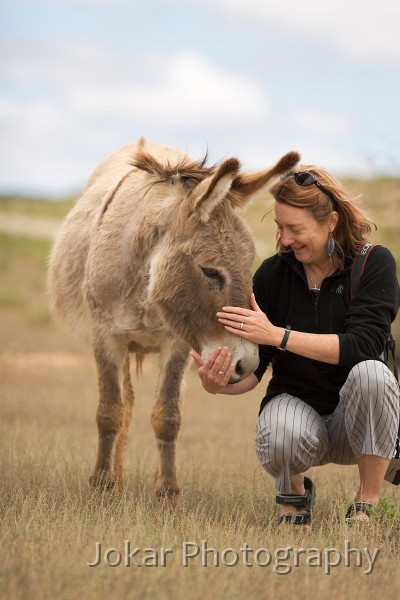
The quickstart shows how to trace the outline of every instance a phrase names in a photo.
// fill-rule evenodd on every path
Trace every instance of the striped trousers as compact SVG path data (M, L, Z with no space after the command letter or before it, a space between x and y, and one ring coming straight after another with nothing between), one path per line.
M261 464L266 471L275 478L277 490L281 493L291 493L290 476L302 473L311 467L331 463L346 465L355 464L361 455L375 455L386 458L392 457L397 437L400 414L399 386L394 376L382 362L370 360L358 364L351 370L345 383L340 391L340 401L332 414L321 416L310 406L300 399L285 393L278 395L268 402L259 416L256 426L256 453Z

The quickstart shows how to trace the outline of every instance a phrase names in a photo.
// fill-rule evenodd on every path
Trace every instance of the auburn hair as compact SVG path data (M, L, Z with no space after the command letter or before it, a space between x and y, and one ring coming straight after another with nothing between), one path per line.
M289 175L277 182L270 190L276 202L299 208L303 208L309 210L315 219L321 223L327 221L334 210L338 213L338 221L332 236L335 242L334 259L337 263L342 265L345 254L355 254L368 240L372 227L376 228L375 224L358 204L358 197L353 197L347 189L335 178L322 168L314 166L300 165L292 173L306 171L310 173L332 194L334 201L325 193L314 184L303 186L297 184L294 177ZM283 246L279 230L277 230L277 241L276 248L279 253L291 251L289 247Z

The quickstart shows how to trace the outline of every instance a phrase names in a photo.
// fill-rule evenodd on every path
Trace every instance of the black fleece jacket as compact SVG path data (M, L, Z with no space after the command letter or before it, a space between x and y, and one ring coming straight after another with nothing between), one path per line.
M303 265L295 257L293 252L273 256L263 262L254 275L253 286L257 303L273 324L279 327L291 326L292 330L321 334L338 334L340 352L338 366L303 357L287 351L283 352L272 346L259 346L260 362L255 374L260 381L268 365L272 362L272 376L261 404L260 412L271 398L281 393L288 393L300 398L313 407L321 415L332 413L339 401L339 392L353 366L362 361L379 357L383 350L391 325L397 314L400 296L399 286L396 276L396 262L388 249L377 245L370 253L363 272L356 297L350 301L350 273L353 257L345 257L344 269L323 280L318 302L309 289Z

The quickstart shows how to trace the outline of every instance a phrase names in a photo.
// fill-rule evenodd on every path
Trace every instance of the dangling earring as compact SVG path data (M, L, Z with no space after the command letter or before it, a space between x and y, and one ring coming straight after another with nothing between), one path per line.
M329 257L332 257L333 254L335 249L335 242L333 238L331 232L330 234L327 243L327 252Z

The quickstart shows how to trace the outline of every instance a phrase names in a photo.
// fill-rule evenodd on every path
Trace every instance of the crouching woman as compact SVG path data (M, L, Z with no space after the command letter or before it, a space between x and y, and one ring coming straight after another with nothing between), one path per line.
M373 247L364 266L356 295L351 299L351 271L355 256L366 250L372 223L340 183L322 168L308 167L288 173L271 190L275 200L273 211L277 227L277 253L263 262L255 274L251 310L229 306L223 307L217 315L218 321L231 333L259 344L260 363L256 371L242 382L229 384L232 368L228 348L217 348L205 363L198 354L192 352L204 389L211 393L238 394L252 390L261 380L269 364L273 371L262 401L256 427L256 452L262 467L275 478L280 522L306 526L311 522L315 493L314 482L303 474L311 467L332 463L345 465L358 464L360 481L356 495L345 516L346 523L361 519L366 520L378 503L386 471L395 446L400 418L399 386L394 376L380 358L399 307L399 286L396 276L396 264L391 252L383 246Z

